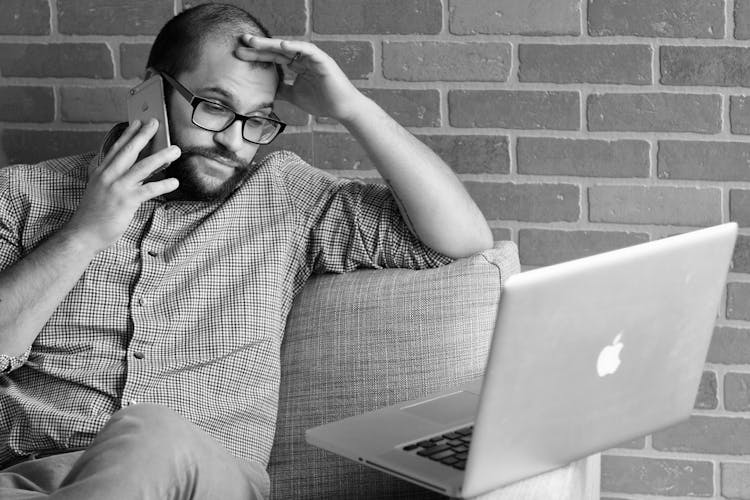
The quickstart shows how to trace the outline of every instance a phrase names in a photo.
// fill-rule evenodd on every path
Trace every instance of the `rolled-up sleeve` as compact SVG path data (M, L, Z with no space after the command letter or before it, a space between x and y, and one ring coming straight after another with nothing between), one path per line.
M376 184L366 184L359 181L341 180L331 192L330 199L312 229L311 250L315 258L314 272L344 272L363 267L372 268L401 268L418 269L441 266L452 260L426 246L411 232L402 217L391 191L387 186Z
M17 205L14 201L9 172L9 168L0 168L0 272L8 268L20 259L22 254L20 233L21 229L21 217ZM18 368L24 364L28 358L31 348L30 346L24 353L6 353L0 352L0 374L9 372Z
M16 204L14 202L9 173L9 167L4 168L0 168L0 271L5 269L17 261L21 256L21 238L20 234L21 228L20 214Z
M287 154L282 162L286 186L298 212L307 240L307 254L309 270L316 273L332 272L337 273L347 272L359 268L401 268L418 269L436 267L449 263L452 259L424 245L409 229L388 186L356 180L338 178L312 167L291 152Z

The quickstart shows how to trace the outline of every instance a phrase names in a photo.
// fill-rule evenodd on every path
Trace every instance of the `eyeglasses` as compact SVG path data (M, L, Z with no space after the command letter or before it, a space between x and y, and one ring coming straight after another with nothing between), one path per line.
M287 127L272 111L269 116L261 115L242 115L219 103L197 96L175 79L164 72L156 71L161 76L193 107L192 123L205 130L216 132L220 132L225 130L238 120L242 123L242 133L243 139L254 144L265 145L271 142Z

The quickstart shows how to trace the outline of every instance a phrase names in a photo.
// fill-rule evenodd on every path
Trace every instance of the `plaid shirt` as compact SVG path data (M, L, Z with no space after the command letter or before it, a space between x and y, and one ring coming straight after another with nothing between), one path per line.
M387 187L336 178L309 166L291 152L276 152L261 160L253 174L222 203L151 200L141 205L125 233L113 246L99 253L39 333L23 363L0 377L0 467L34 451L86 447L115 411L130 404L149 402L168 406L205 430L236 456L266 465L273 441L280 374L279 355L286 319L294 298L312 272L346 272L362 267L434 267L449 260L422 245L408 230ZM88 162L99 162L118 129L112 130L101 152L0 169L0 270L12 265L70 219L86 186Z

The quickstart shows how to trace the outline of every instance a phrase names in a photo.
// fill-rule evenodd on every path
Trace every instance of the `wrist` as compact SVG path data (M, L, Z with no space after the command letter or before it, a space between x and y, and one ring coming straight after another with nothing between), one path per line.
M106 248L96 236L89 231L73 225L69 224L61 228L55 236L58 239L61 246L78 255L83 259L92 260L98 253Z
M358 91L355 95L341 106L342 110L339 116L334 118L346 128L354 127L361 119L372 118L374 112L382 112L381 108L373 101Z

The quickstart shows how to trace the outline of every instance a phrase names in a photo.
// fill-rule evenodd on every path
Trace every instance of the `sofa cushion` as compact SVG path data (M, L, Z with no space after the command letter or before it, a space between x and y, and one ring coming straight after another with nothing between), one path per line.
M282 351L282 380L276 440L269 465L273 498L438 498L436 494L306 444L303 433L308 428L461 384L482 374L503 279L518 270L517 252L513 242L500 242L494 248L440 268L421 270L366 270L340 275L322 275L311 279L296 299L288 320Z

